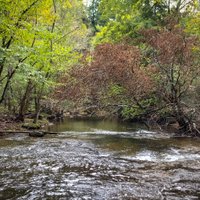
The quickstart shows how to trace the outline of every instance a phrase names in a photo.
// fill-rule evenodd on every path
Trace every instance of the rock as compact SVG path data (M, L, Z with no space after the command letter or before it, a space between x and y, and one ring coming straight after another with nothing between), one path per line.
M30 132L29 135L31 137L43 137L44 135L44 133L42 132L37 131L37 133L35 130L34 132Z

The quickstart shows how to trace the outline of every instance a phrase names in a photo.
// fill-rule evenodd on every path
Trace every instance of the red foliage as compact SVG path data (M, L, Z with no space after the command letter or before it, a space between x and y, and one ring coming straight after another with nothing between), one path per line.
M111 84L117 84L125 89L125 95L130 97L134 97L138 99L144 96L150 91L152 87L152 83L150 79L146 74L144 70L140 67L141 59L141 55L139 49L133 46L126 45L122 44L102 44L97 47L91 55L92 61L82 66L77 66L72 69L69 74L69 78L63 77L65 78L61 81L65 83L57 91L57 97L60 90L59 98L75 99L77 100L85 96L91 96L94 98L98 98L98 95L105 94L107 90Z
M197 38L187 36L182 29L174 27L172 30L163 29L159 31L153 29L145 30L140 33L145 37L144 41L153 49L150 56L151 60L151 64L159 70L160 74L159 84L157 86L160 92L164 93L163 97L169 97L168 102L173 103L170 101L180 101L176 98L181 98L182 95L186 93L193 81L198 75L200 71L199 68L200 64L199 63L199 55L197 55L197 52L194 52L194 47L197 46Z
M149 53L151 62L150 64L156 67L160 71L157 75L157 84L156 84L159 97L165 103L166 107L171 108L171 113L176 119L180 127L180 130L185 133L189 133L192 135L200 135L200 131L197 129L193 119L195 117L194 112L195 109L191 109L194 105L192 101L192 95L190 99L185 98L189 93L191 87L193 86L194 80L196 80L200 73L199 50L199 46L197 38L188 36L183 30L174 26L172 29L152 30L145 30L141 32L144 37L144 41L150 46L150 53ZM193 115L190 114L192 110Z
M159 31L155 30L152 29L143 31L142 33L145 37L145 41L152 47L157 51L156 56L157 60L154 60L154 62L166 65L182 64L182 67L186 65L188 66L192 64L193 64L193 60L192 47L194 46L195 40L193 37L188 37L184 34L183 30L177 28L170 31L166 30Z

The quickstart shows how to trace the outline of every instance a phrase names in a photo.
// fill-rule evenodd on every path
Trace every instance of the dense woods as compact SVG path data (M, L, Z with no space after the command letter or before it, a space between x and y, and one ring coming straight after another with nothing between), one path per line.
M33 122L37 123L38 119L42 113L57 115L80 110L88 116L94 116L104 112L106 116L113 116L123 120L144 121L150 125L155 124L163 125L176 124L180 133L195 136L200 136L200 74L200 6L198 1L194 0L187 1L183 0L132 0L128 1L118 0L95 0L84 2L80 0L34 0L12 1L0 1L0 39L1 43L0 52L0 110L2 119L7 114L17 121L24 121L28 114L32 114Z
M40 0L28 1L1 1L1 9L0 14L1 14L0 37L1 41L0 68L0 82L1 86L0 93L0 104L2 105L2 109L6 108L17 116L17 120L24 121L24 116L31 108L31 112L35 112L35 122L40 111L41 100L47 98L50 92L56 84L55 80L60 74L76 62L80 56L79 52L85 44L84 42L87 31L86 26L81 22L84 15L81 1L64 1Z

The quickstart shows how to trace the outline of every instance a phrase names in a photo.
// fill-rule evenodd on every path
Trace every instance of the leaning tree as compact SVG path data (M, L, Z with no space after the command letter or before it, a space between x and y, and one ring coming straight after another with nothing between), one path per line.
M196 126L194 122L194 117L191 113L192 108L194 110L189 103L190 103L186 98L187 96L194 86L194 84L198 77L200 72L200 60L199 41L194 37L189 36L180 28L175 27L177 26L173 26L169 29L155 30L156 29L145 30L141 32L144 37L144 41L147 45L148 53L148 58L150 58L149 65L156 67L158 71L155 77L156 77L158 96L165 103L166 107L170 108L173 116L175 117L179 125L182 132L196 135L200 135L200 133Z

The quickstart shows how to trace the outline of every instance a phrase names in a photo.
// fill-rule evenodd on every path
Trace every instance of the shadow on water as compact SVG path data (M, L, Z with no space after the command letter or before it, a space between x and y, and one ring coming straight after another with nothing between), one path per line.
M108 200L112 199L117 200L158 200L162 199L171 200L195 200L200 199L200 140L187 138L177 139L172 139L166 134L159 134L144 130L144 126L138 124L120 123L115 121L81 120L74 120L70 119L50 127L50 131L58 131L62 133L55 135L47 135L43 138L31 138L20 134L0 138L0 199L27 200L43 199L47 200L51 199L88 200Z

